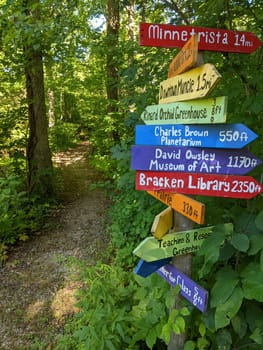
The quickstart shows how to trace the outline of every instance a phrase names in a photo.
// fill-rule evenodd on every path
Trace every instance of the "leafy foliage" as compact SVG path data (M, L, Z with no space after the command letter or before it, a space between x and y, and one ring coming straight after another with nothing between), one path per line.
M0 178L0 262L7 257L6 250L8 246L20 240L21 241L28 239L29 235L43 226L50 207L48 204L39 204L37 198L33 197L29 197L23 189L23 184L18 176L10 176L6 178Z
M171 327L180 331L184 330L185 326L185 318L189 313L186 307L175 311L169 318L167 314L167 307L171 306L178 289L174 289L174 293L170 293L170 288L157 274L145 279L130 272L125 271L118 266L112 266L101 264L97 264L97 266L83 270L83 280L86 286L82 290L79 295L80 302L78 304L80 311L71 321L66 328L66 334L60 338L56 350L65 349L133 349L165 349L163 340L167 343L169 339L170 331ZM168 325L167 318L169 319Z

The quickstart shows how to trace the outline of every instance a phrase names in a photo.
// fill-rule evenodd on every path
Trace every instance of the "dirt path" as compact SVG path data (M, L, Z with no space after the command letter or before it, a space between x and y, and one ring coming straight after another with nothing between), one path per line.
M0 271L0 350L52 349L50 345L62 329L63 323L66 317L75 311L74 302L74 294L79 285L73 276L66 262L68 258L72 257L86 261L88 265L94 264L98 258L97 254L105 248L107 240L103 232L107 204L104 194L99 190L89 190L89 185L96 181L97 174L89 165L85 157L89 146L83 142L78 148L56 155L55 161L61 168L65 186L63 198L66 202L64 208L60 209L56 215L56 227L49 231L41 232L32 239L14 248L10 254L7 264Z

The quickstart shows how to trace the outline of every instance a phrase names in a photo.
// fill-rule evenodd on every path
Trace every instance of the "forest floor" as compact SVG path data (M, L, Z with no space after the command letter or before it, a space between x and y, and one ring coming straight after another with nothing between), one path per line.
M102 190L98 189L91 190L89 186L98 180L98 174L90 165L87 159L88 149L88 142L83 142L77 147L57 154L54 158L54 163L61 173L64 189L62 194L63 206L54 212L53 226L49 229L44 229L25 242L18 245L10 250L6 264L0 270L0 350L20 350L39 349L50 350L57 337L63 330L63 326L67 318L76 312L75 300L75 293L80 286L76 271L67 261L74 259L85 261L87 265L94 265L99 257L100 253L106 248L108 240L103 230L106 224L107 200Z

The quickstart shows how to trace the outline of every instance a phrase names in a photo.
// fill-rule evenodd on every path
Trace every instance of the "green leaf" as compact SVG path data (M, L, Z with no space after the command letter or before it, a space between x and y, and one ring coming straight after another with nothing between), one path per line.
M248 250L249 246L249 238L244 234L236 234L232 236L231 243L238 251L245 252Z
M263 211L261 211L257 216L255 220L255 224L257 228L261 231L263 231Z
M244 337L247 331L247 323L243 313L240 312L239 314L234 317L231 321L232 326L235 332L239 337L241 339Z
M176 318L176 325L177 325L179 329L179 333L181 333L185 331L185 321L183 317L179 316Z
M199 326L199 332L202 338L203 337L204 337L206 333L206 328L204 324L202 322Z
M204 263L199 273L200 277L202 277L209 272L214 263L218 260L220 252L220 246L223 241L225 237L225 232L217 230L215 231L217 232L213 231L212 233L203 243L197 254L199 255L203 255L204 257Z
M180 327L176 324L178 323L174 323L172 326L172 329L174 333L180 335L178 334L182 334L181 333Z
M253 302L251 302L246 305L245 315L245 319L249 326L249 328L251 331L252 332L257 328L261 328L263 331L263 312L262 307L260 304Z
M237 273L230 268L231 267L227 267L222 269L218 272L218 273L216 277L217 280L213 287L211 291L210 305L213 307L217 306L225 302L232 294L239 280L238 277Z
M168 323L164 325L162 329L161 338L165 343L167 345L168 345L170 341L171 331L170 325Z
M258 253L262 248L263 250L263 235L261 234L257 234L255 235L251 235L250 240L250 248L248 252L248 255L254 255Z
M262 273L263 271L263 251L262 249L260 256L260 269Z
M107 339L105 342L107 346L108 349L111 350L116 350L116 348L113 344L111 340Z
M262 345L263 343L263 330L261 330L258 328L256 328L254 332L251 334L250 338L256 342L257 344Z
M187 307L183 307L180 311L180 313L182 316L186 316L190 315L190 313Z
M222 261L226 261L231 258L231 257L236 251L232 245L231 246L230 242L226 242L226 244L222 247L221 247L220 251L220 255L219 260Z
M145 340L147 345L151 350L156 342L157 336L155 328L152 328L147 335Z
M195 342L190 340L188 340L184 345L184 346L183 350L194 350L195 348Z
M231 333L224 329L224 330L219 331L216 336L217 346L218 344L218 349L230 350L231 349L232 341Z
M254 299L261 302L263 301L263 274L260 268L260 265L256 263L250 263L242 272L241 276L242 278L242 285L244 293L244 297L250 300Z
M125 335L121 324L119 323L116 324L116 329L123 340L125 339Z
M216 329L219 329L228 326L232 318L236 315L239 310L243 300L243 292L240 287L236 287L234 290L232 295L222 304L218 306L217 306L215 314L215 325Z

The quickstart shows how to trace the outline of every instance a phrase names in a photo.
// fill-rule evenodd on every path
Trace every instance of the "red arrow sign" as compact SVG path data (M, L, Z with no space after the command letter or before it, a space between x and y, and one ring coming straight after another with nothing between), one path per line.
M191 26L180 26L161 24L140 23L140 45L145 46L163 47L168 48L177 47L182 48L192 35L197 34L198 36L198 49L201 50L243 53L250 53L254 51L263 44L253 33L248 32L228 30L222 29Z
M260 184L250 176L234 176L193 173L170 173L162 172L136 171L136 189L139 190L155 191L162 190L178 193L198 195L249 199L263 192L263 186Z

